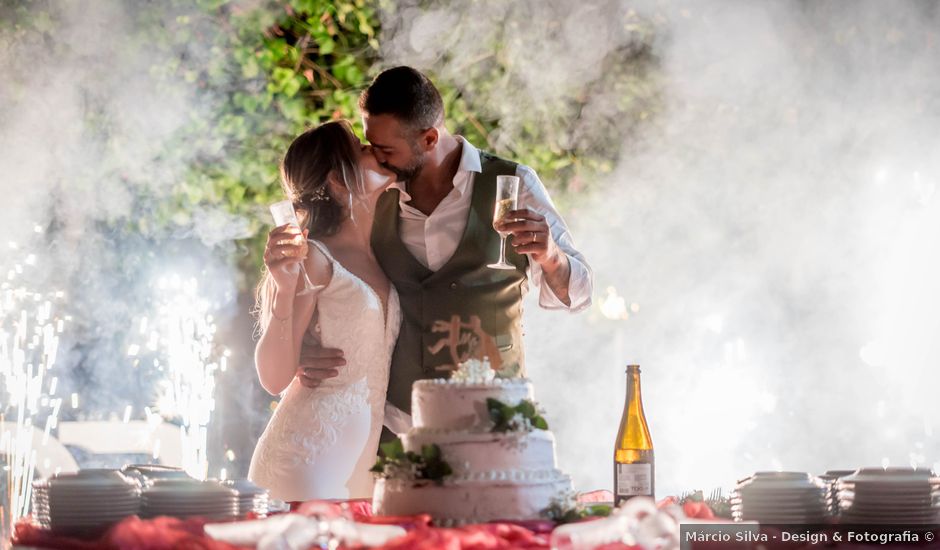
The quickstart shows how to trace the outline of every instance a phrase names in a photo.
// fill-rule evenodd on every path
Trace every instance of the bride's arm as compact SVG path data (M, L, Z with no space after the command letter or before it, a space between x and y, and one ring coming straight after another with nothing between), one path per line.
M277 257L281 248L300 248L296 245L277 245L277 235L272 235L264 257L270 273L263 291L267 294L260 313L262 333L254 351L259 380L264 389L273 395L281 394L294 378L298 367L302 340L312 318L320 289L300 296L296 294L298 286L303 284L294 266L299 265L298 261L289 258L268 260L272 256ZM332 275L331 266L327 258L314 246L309 246L305 267L312 283L317 287L326 286Z

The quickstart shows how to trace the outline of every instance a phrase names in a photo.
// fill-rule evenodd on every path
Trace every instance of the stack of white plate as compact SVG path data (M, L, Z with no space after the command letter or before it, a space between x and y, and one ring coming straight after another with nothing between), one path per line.
M196 516L219 521L237 518L239 510L238 493L213 481L201 481L193 479L165 479L150 482L144 486L141 495L141 517L150 518L161 516L169 516L182 518Z
M51 530L58 534L85 535L97 534L126 517L138 513L140 502L140 484L115 470L89 469L69 474L58 474L48 479L38 480L33 483L32 506L33 516L42 528Z
M767 524L821 524L827 520L830 510L830 502L827 485L817 477L801 472L758 472L737 484L732 494L732 513L735 521L755 521Z
M919 525L934 524L940 521L940 479L929 470L908 468L862 468L852 475L840 478L838 485L839 490L838 495L841 512L841 523L850 524L874 524Z
M241 518L251 513L259 517L265 517L268 512L269 496L267 491L246 479L239 479L237 480L227 480L220 482L222 486L236 491L238 495L238 514Z

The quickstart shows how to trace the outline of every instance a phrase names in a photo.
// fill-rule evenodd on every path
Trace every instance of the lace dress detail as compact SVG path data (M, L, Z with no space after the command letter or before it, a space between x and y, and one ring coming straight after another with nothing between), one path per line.
M273 448L266 446L261 449L277 459L270 466L284 465L290 468L296 468L303 464L311 466L315 465L322 449L332 447L337 443L343 423L356 411L368 406L366 384L363 379L345 391L328 393L294 407L279 405L275 413L278 417L277 423L281 424L282 445Z
M305 388L296 378L289 385L256 446L249 472L249 479L270 491L273 497L289 501L331 498L355 498L372 497L372 476L369 471L375 460L383 421L390 362L401 321L401 313L397 292L391 286L386 307L370 286L337 262L321 242L310 240L332 262L333 274L329 283L317 296L317 322L312 322L306 333L318 336L324 347L343 349L346 365L339 368L339 375L329 379L315 389Z

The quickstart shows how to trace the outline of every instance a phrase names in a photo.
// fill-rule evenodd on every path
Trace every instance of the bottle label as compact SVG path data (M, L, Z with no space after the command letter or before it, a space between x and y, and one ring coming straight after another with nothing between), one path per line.
M618 464L616 466L616 496L623 496L648 495L652 494L652 476L650 464Z

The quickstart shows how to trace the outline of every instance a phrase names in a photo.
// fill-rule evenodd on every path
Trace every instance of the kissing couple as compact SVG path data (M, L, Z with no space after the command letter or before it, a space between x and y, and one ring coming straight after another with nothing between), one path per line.
M479 150L464 138L447 132L442 96L425 74L407 66L384 70L360 96L359 107L368 144L361 143L346 121L330 121L304 132L291 143L281 165L282 186L297 212L299 225L281 225L270 232L264 253L265 271L256 295L260 335L255 352L257 373L264 390L282 397L254 451L248 477L276 498L287 501L372 497L372 473L380 440L409 429L411 385L417 380L440 377L451 356L433 349L439 335L431 331L436 321L477 316L499 349L504 375L524 375L522 303L530 284L538 289L540 307L578 312L591 305L592 272L534 169ZM501 239L493 224L498 176L518 176L518 207L494 225L508 237L507 270L487 267L500 255Z

